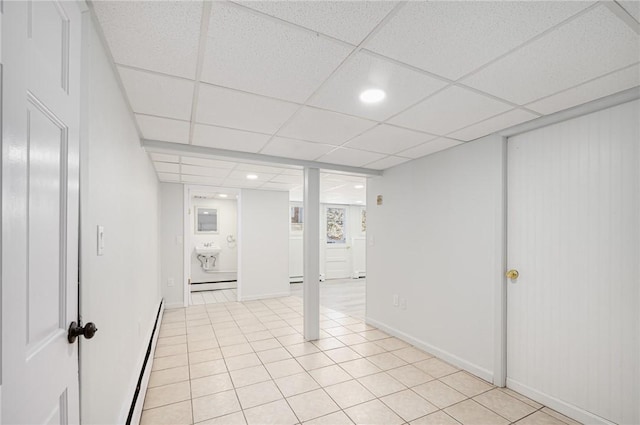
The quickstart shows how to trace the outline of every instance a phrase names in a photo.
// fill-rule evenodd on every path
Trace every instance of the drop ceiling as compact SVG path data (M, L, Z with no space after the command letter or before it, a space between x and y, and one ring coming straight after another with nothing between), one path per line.
M460 144L521 123L640 85L640 30L638 1L554 1L540 2L466 1L398 2L376 1L320 1L182 2L94 1L91 5L110 50L143 139L174 143L178 153L181 146L189 145L376 170L381 170ZM225 161L194 164L188 157L173 155L171 162L153 157L160 181L294 190L289 168L264 169L257 180L249 183L243 174L247 165ZM368 88L383 88L387 94L385 101L369 106L358 101L359 93Z

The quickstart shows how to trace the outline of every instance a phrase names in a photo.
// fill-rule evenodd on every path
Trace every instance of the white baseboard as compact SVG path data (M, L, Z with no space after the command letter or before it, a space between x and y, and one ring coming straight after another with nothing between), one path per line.
M451 364L467 371L489 382L493 383L494 376L493 372L487 369L470 362L439 348L418 339L401 331L369 317L365 317L365 322L385 332L426 351Z
M265 294L243 297L239 298L239 301L251 301L256 300L273 298L282 297L286 297L290 296L290 291L286 291L286 292L277 293Z
M551 408L561 413L582 423L591 424L614 425L614 423L578 407L538 391L507 377L507 387L510 388L519 393Z
M121 421L118 423L136 425L140 423L141 416L154 358L155 350L165 308L164 300L161 300L160 308L155 328L152 327L145 341L151 341L151 349L145 366L145 358L147 354L146 348L142 354L137 363L136 371L141 371L135 375L132 384L130 384L131 389L129 392L130 396L129 400L133 400L135 396L138 385L138 379L142 373L142 378L140 386L133 410L130 422L127 421L132 404L126 404L123 414L121 414Z

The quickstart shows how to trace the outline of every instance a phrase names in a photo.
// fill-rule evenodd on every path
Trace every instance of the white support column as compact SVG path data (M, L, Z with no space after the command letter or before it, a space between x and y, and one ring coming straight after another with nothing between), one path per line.
M303 257L304 261L303 276L304 337L308 341L317 340L319 336L319 289L320 269L319 264L320 250L320 174L318 168L304 168L304 208Z

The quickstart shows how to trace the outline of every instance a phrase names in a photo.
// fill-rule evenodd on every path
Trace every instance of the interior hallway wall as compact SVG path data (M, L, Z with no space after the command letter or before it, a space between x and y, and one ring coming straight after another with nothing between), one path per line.
M80 340L81 393L82 422L88 424L106 424L125 423L160 302L158 233L159 225L159 185L156 174L146 153L141 147L134 121L115 77L107 55L91 21L86 12L83 47L83 88L85 97L83 107L81 149L81 259L80 311L83 322L94 321L99 331L92 340ZM97 225L104 226L104 255L97 256Z
M503 142L500 136L490 136L483 139L462 145L386 170L382 177L370 178L367 185L367 321L412 341L419 346L490 381L494 375L495 337L495 299L502 277L503 207ZM383 195L383 205L376 205L376 195ZM393 304L395 293L399 298L399 306Z
M183 206L184 188L183 184L161 183L160 188L161 205L160 210L160 244L161 266L161 291L167 308L180 307L184 306L183 265L183 248L184 244L183 233L184 229L183 222L184 210Z

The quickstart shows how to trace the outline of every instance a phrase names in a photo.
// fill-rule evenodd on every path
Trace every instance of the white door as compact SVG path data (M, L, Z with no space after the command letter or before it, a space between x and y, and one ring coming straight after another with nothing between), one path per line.
M602 423L602 418L615 423L640 424L640 171L640 102L636 101L510 138L508 144L508 267L519 271L518 279L508 280L507 386L587 423Z
M348 217L348 207L343 205L326 206L325 211L325 274L325 279L337 279L350 277L352 273L351 264L351 246L349 242L347 221Z
M78 319L78 144L80 29L80 11L76 2L22 1L4 1L3 39L2 213L2 424L62 424L79 422L78 367L78 346L67 341L69 323Z

